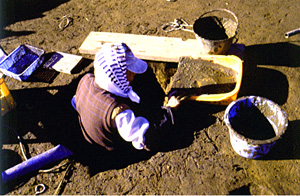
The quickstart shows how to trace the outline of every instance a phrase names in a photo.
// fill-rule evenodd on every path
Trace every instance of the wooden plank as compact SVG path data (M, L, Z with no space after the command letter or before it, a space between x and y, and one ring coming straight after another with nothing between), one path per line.
M160 61L173 62L178 62L180 56L190 56L194 58L200 57L200 47L196 39L181 40L181 38L167 37L162 37L145 35L127 34L120 33L98 32L90 32L90 33L83 43L79 49L79 52L83 54L95 54L103 45L105 43L123 42L127 44L132 50L136 57L146 60Z

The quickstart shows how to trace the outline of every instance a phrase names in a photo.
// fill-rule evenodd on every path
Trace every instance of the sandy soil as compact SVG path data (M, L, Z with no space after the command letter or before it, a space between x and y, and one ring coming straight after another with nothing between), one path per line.
M0 44L8 54L21 44L26 43L44 49L46 53L58 51L84 56L84 61L72 75L58 73L52 82L38 82L36 78L28 82L20 82L8 77L5 80L18 105L16 109L1 119L1 172L23 161L18 141L13 132L2 125L9 124L23 137L28 157L33 157L62 143L74 151L73 159L75 163L66 183L61 190L60 194L97 194L193 194L300 194L300 170L299 166L300 150L300 120L299 97L300 61L299 34L286 39L283 33L300 27L299 13L300 5L297 0L282 1L278 0L233 1L219 0L196 0L171 2L164 0L93 0L89 1L81 0L60 1L56 0L37 1L15 0L5 0L0 2L1 8L1 37ZM77 117L69 102L74 93L79 79L86 73L92 71L93 56L80 54L78 50L90 31L98 31L187 38L195 38L192 33L183 31L165 32L160 29L162 25L181 17L191 24L204 12L217 8L226 8L234 12L239 20L238 43L245 44L243 82L238 96L251 95L259 95L275 101L286 111L289 121L289 126L283 138L265 158L258 160L245 159L236 154L231 146L228 130L223 121L225 106L206 105L198 102L185 103L179 111L180 121L184 124L181 131L175 132L165 141L165 150L153 154L127 151L109 155L94 150L88 147L82 139L77 122ZM16 195L34 194L36 185L42 183L46 185L45 194L53 194L65 172L64 168L54 172L46 173L32 173L5 184L1 183L1 194ZM176 71L176 65L162 62L148 62L162 87L165 88L169 81L169 77ZM73 20L64 30L58 28L63 16L67 16Z

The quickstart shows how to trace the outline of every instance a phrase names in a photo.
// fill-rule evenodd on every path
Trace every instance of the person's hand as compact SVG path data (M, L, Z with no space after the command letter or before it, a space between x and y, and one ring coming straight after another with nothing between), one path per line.
M175 96L171 96L168 101L166 105L168 107L172 107L173 108L177 107L180 103L180 99L179 101Z
M179 106L181 101L188 99L188 95L187 97L184 93L180 93L177 91L172 91L174 92L170 93L168 97L169 97L168 101L166 105L168 107L170 107L175 108Z

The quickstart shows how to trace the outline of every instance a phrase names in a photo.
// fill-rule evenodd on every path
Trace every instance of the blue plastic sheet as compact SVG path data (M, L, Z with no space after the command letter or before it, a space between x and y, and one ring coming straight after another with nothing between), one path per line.
M239 117L240 113L240 111L247 109L250 109L252 107L256 107L254 97L249 97L249 98L238 100L240 101L236 101L236 102L231 108L228 115L229 119L229 120L232 124L232 119L235 117Z

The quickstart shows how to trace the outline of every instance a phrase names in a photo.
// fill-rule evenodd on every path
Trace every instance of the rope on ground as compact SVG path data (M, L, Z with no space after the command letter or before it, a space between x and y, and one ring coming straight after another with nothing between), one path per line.
M38 184L35 188L35 195L39 195L45 192L46 188L47 187L43 184Z
M63 30L68 27L68 26L72 21L72 19L68 16L70 15L66 15L64 16L63 16L61 21L59 25L59 27L62 31Z
M183 30L191 32L193 32L192 30L188 29L185 28L188 27L192 27L192 25L189 25L184 19L180 18L175 18L173 22L169 22L163 25L162 25L161 29L166 32L169 32L177 30Z
M63 190L64 187L68 181L69 176L70 172L74 166L73 164L75 163L72 161L70 162L69 163L63 176L61 179L61 180L53 195L60 195Z

